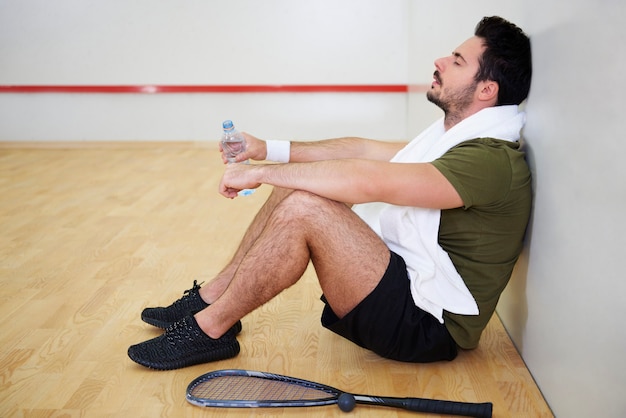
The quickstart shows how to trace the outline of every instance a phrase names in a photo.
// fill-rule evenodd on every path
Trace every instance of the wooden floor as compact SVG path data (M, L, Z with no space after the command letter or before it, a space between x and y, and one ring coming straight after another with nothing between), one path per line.
M252 196L228 201L215 193L222 168L215 144L125 144L32 146L0 142L0 417L114 417L311 416L345 416L337 407L246 410L198 408L187 403L184 396L188 381L207 371L234 367L274 372L322 382L349 392L402 397L421 397L494 403L494 417L551 417L551 413L497 317L492 320L477 350L462 353L454 362L423 365L400 363L383 359L332 334L319 325L320 290L311 268L299 283L242 321L241 354L233 359L166 372L148 370L127 359L127 346L157 336L159 331L141 322L139 314L144 307L167 304L180 297L194 280L208 281L228 259L251 219L271 189L264 186ZM414 413L378 407L358 406L351 415L363 417L421 416Z

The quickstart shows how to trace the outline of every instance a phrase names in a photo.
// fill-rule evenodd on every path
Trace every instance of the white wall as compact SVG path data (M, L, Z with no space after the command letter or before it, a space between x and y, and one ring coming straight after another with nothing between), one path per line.
M370 93L366 94L348 93L318 93L307 95L296 93L240 94L0 94L0 141L92 141L96 140L179 141L216 141L221 134L221 121L232 118L238 128L267 139L312 139L353 135L384 139L388 138L401 139L406 138L406 96L398 93Z
M622 209L626 204L626 168L621 157L624 130L622 125L623 93L626 89L626 57L624 53L626 3L616 0L593 1L584 0L550 3L531 0L528 4L528 30L532 35L534 63L533 83L528 103L528 122L525 132L534 179L535 199L527 250L499 306L499 313L515 340L527 364L558 417L626 417L626 332L622 321L626 316L624 268L621 258L626 245L626 225Z
M56 0L0 0L0 85L103 85L332 84L405 84L407 67L407 0L380 1L376 0L188 0L173 2L166 0ZM222 119L233 119L240 128L259 135L271 135L279 139L331 137L350 134L393 139L406 138L406 97L403 93L369 95L349 94L317 94L307 97L295 94L220 95L208 94L112 95L0 94L0 140L214 140L219 136Z
M375 0L263 0L183 0L176 2L164 0L55 0L1 0L0 5L0 50L4 62L0 84L143 84L305 84L323 81L328 84L403 83L406 76L406 49L403 44L407 32L406 0L379 1Z
M626 291L620 252L626 248L626 227L620 210L626 205L626 170L620 160L622 93L626 91L624 46L626 8L621 0L530 0L506 4L495 0L426 2L422 0L315 0L142 1L0 0L0 84L430 84L434 59L448 53L471 34L480 16L498 14L517 22L532 36L535 69L525 132L529 162L533 170L535 202L526 248L497 310L557 417L626 417L626 369L623 358L626 348L626 333L620 323L626 312L622 298ZM441 113L420 94L374 94L118 95L0 95L0 140L89 140L98 139L195 140L216 139L221 119L232 118L243 128L264 137L309 139L350 134L384 138L412 137ZM237 16L240 31L226 35L223 22L226 14ZM222 56L223 49L234 50L235 69L231 71Z

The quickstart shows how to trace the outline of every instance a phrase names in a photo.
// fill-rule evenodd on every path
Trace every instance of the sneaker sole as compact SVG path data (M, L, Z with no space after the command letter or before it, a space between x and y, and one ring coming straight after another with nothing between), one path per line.
M210 350L210 352L193 354L183 359L168 361L161 361L157 362L143 359L135 354L132 345L128 350L128 356L135 362L143 366L156 370L171 370L183 368L199 364L212 362L232 358L238 355L240 351L240 346L236 339L232 345L222 347Z

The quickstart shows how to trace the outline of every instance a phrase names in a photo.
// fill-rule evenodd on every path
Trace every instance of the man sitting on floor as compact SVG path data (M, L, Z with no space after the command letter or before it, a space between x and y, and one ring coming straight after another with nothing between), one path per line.
M448 55L435 61L434 79L426 97L444 111L444 116L407 145L352 137L311 142L264 141L246 134L248 149L238 161L269 159L279 164L228 164L220 184L220 193L233 199L239 191L268 183L275 188L253 221L232 259L214 279L201 289L197 284L169 307L144 309L142 320L166 329L163 335L130 347L128 353L133 361L154 369L174 369L236 356L240 349L236 336L241 329L240 319L298 281L311 260L323 292L322 326L384 357L407 362L428 362L455 359L458 348L475 348L520 255L531 206L531 177L518 141L525 116L517 107L527 97L532 79L530 40L518 27L500 17L488 17L479 22L474 35Z

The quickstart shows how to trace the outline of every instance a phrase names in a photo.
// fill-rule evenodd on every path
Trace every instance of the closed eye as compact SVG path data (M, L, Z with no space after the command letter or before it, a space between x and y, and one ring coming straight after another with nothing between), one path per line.
M455 58L454 64L456 65L460 65L464 63L467 63L463 56L458 52L453 52L452 54Z

